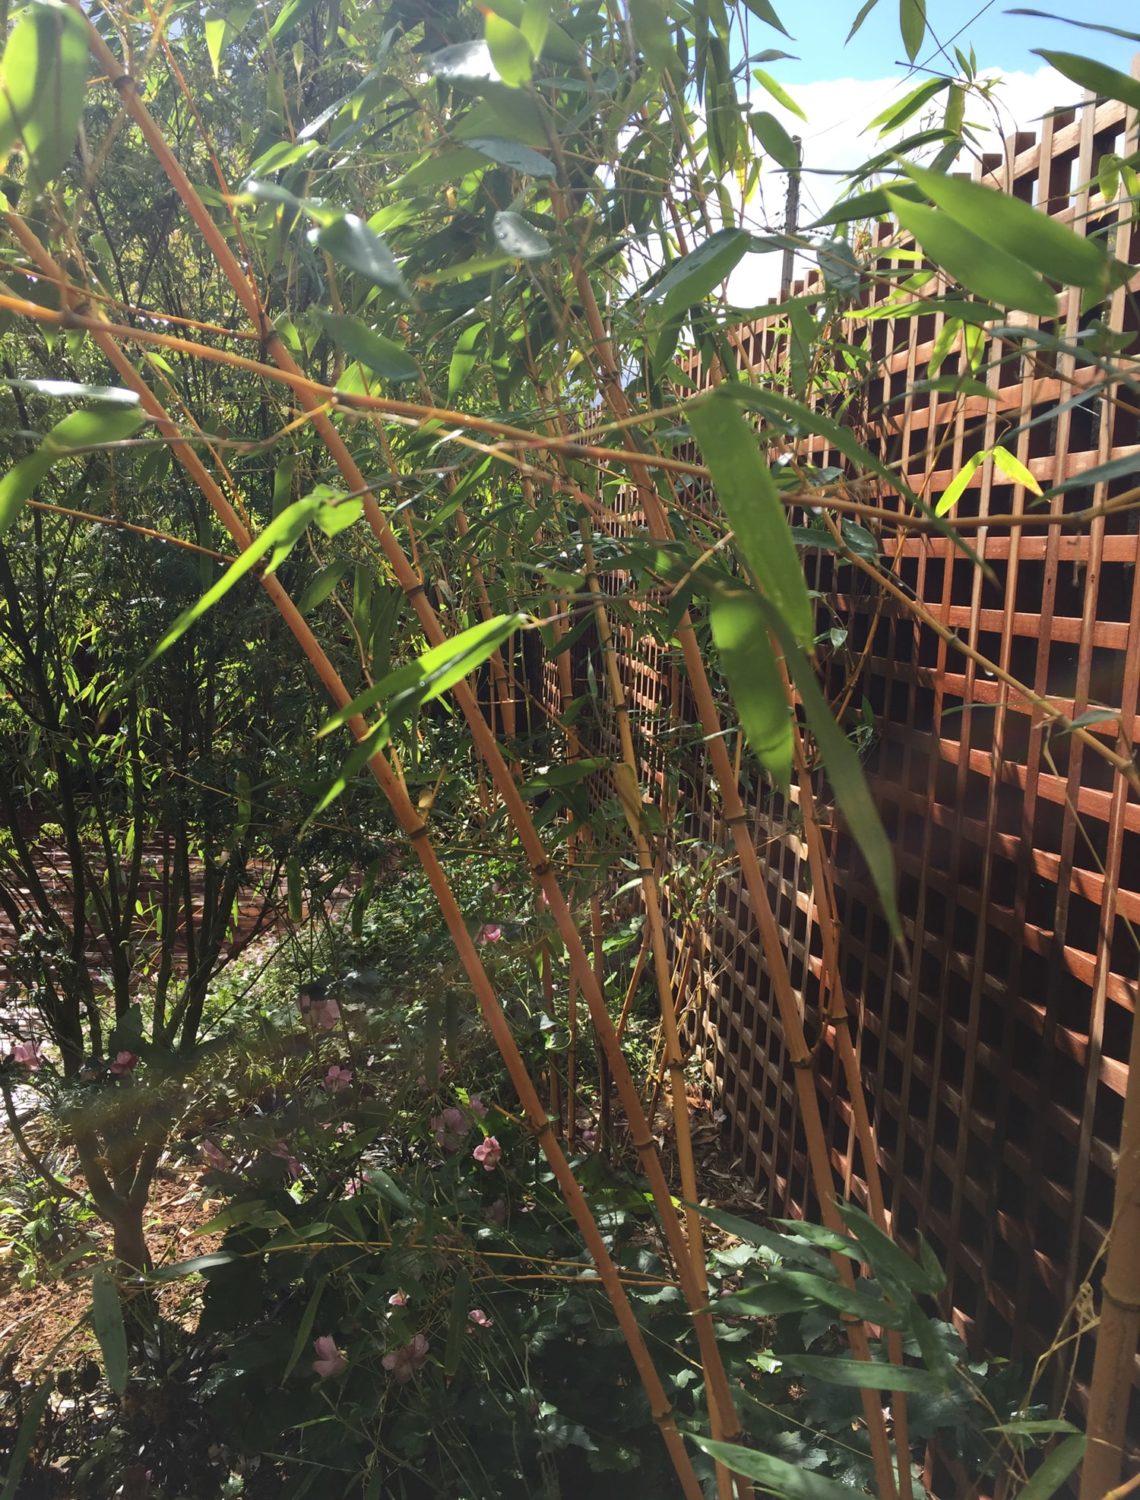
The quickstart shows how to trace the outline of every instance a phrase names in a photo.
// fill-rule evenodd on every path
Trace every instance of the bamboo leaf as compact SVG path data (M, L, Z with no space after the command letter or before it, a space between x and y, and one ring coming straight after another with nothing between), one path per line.
M458 338L449 367L448 398L450 403L461 392L477 362L476 348L483 336L486 326L484 322L477 322L463 331Z
M777 80L761 68L754 68L753 76L769 94L788 110L806 122L807 117L803 110Z
M128 1377L128 1348L122 1307L118 1289L109 1271L104 1267L98 1267L92 1277L92 1304L90 1314L92 1326L102 1354L106 1378L111 1390L121 1395L126 1389Z
M496 71L504 84L510 87L517 87L530 81L532 74L532 51L521 29L490 10L485 10L485 39Z
M0 1500L19 1500L21 1480L41 1422L54 1386L54 1376L49 1376L38 1388L28 1402L11 1450L9 1464L3 1487L0 1491Z
M935 515L942 516L952 510L973 476L988 455L988 450L982 450L972 455L953 478L938 501L935 510Z
M469 1274L461 1269L456 1274L451 1300L444 1360L444 1374L449 1377L454 1376L459 1366L464 1340L469 1326L468 1317L471 1284Z
M0 538L12 526L23 507L56 462L74 452L123 441L133 435L147 418L138 405L126 405L117 396L114 402L71 413L50 429L37 450L20 461L0 479Z
M837 724L817 682L814 671L777 610L769 608L769 623L784 649L785 658L841 812L869 870L893 935L901 940L902 930L896 901L894 868L891 848L853 745Z
M879 1361L840 1357L799 1354L780 1357L784 1367L807 1378L847 1388L870 1389L909 1393L938 1394L946 1390L946 1382L931 1371Z
M701 1216L733 1236L767 1251L772 1256L810 1266L818 1274L833 1274L830 1261L826 1257L826 1252L833 1248L853 1259L858 1259L858 1253L853 1242L832 1234L827 1243L816 1248L802 1232L805 1226L799 1221L790 1226L788 1233L782 1233L741 1218L726 1211L694 1204Z
M921 1264L913 1259L872 1221L869 1216L851 1204L840 1202L836 1206L871 1268L879 1279L905 1287L909 1290L936 1295L945 1286L945 1277L937 1262Z
M203 20L203 24L208 53L214 78L218 80L221 51L224 44L227 25L225 15L208 10Z
M296 1366L308 1343L315 1319L328 1278L327 1272L318 1281L301 1317L292 1349L279 1383L283 1387Z
M34 0L20 14L7 43L0 66L0 171L14 142L21 138L27 155L30 175L42 187L56 176L71 153L78 130L86 92L87 48L85 28L81 15L60 0Z
M800 163L800 149L779 120L768 111L752 112L748 118L751 129L767 153L781 166L790 171L797 171Z
M855 36L868 16L878 3L878 0L866 0L859 10L846 38L847 43Z
M708 466L722 508L736 536L738 550L794 640L810 646L815 634L814 615L804 576L776 487L755 433L731 399L715 395L687 407L687 419Z
M786 36L790 35L775 11L769 0L744 0L745 7L759 19L774 27Z
M970 180L907 165L906 172L936 205L973 233L1008 253L1020 262L1063 284L1101 290L1107 285L1109 261L1100 243L1077 234L1070 228L1013 195L997 191Z
M788 701L770 644L766 619L758 600L752 593L726 591L714 594L710 601L710 619L713 637L747 741L761 763L782 788L790 785L792 761L792 727Z
M926 19L925 0L899 0L899 16L900 32L909 61L913 63L922 46L926 30Z
M689 1433L691 1440L712 1457L735 1473L760 1482L766 1491L785 1500L851 1500L852 1490L820 1474L765 1453L733 1444L713 1440L696 1433Z
M738 227L714 232L705 242L677 261L644 298L647 303L663 302L661 318L666 324L678 313L705 298L710 291L724 281L750 247L751 235Z
M1084 57L1064 52L1045 49L1031 49L1067 78L1101 97L1119 100L1135 109L1140 109L1140 81L1103 63Z
M344 314L332 314L317 308L316 315L330 338L352 358L359 361L384 378L397 382L418 378L420 372L417 364L403 346L371 329L359 319Z
M492 231L496 241L509 255L527 260L541 260L550 256L553 248L548 240L520 215L510 211L500 211L495 214L492 224Z
M663 73L679 67L679 59L675 50L666 12L660 0L630 0L630 15L636 41L650 64Z
M542 154L521 142L494 136L472 136L466 143L483 157L497 164L536 178L554 178L556 174L552 163Z
M867 131L878 128L880 137L887 134L910 118L948 86L948 80L935 78L923 81L902 98L889 104L866 127Z
M1038 496L1043 494L1040 484L1030 470L1014 455L1001 445L995 445L991 451L995 465L1014 482L1022 485Z
M1078 1466L1084 1456L1087 1440L1083 1433L1068 1437L1051 1451L1034 1473L1028 1483L1019 1493L1018 1500L1049 1500L1061 1487Z
M336 260L372 282L407 298L408 289L399 266L385 242L356 215L346 214L314 231L316 243Z
M1022 262L961 224L950 214L911 202L892 191L885 195L892 212L902 226L913 234L933 261L966 287L988 301L1048 317L1056 316L1057 302L1055 294Z

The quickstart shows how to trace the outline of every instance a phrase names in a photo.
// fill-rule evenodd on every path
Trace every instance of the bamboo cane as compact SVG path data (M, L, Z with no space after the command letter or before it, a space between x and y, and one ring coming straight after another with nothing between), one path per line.
M692 1311L710 1403L724 1416L726 1437L739 1432L735 1409L704 1295L628 1065L616 1038L602 990L591 968L550 859L500 749L466 681L455 684L452 692L516 829L535 878L545 892L586 1002L631 1129L632 1141L646 1175L685 1297ZM416 614L431 646L441 644L446 638L427 595L344 442L268 318L258 296L136 90L133 83L76 0L66 0L85 23L89 49L105 71L215 257L218 264L261 336L269 356L295 386L300 404L311 413L313 425L352 492L363 497L365 517Z
M490 1030L528 1117L604 1283L687 1500L702 1500L700 1487L624 1287L587 1202L561 1150L448 881L429 838L427 825L420 819L402 783L381 752L370 758L369 767L419 857ZM191 446L179 437L178 427L110 335L93 333L96 344L141 402L240 550L247 549L253 539ZM294 636L335 705L340 709L352 701L350 693L276 576L262 574L260 582ZM46 269L56 269L48 253L18 217L9 213L6 219L24 246ZM348 725L357 742L368 737L367 723L357 714Z

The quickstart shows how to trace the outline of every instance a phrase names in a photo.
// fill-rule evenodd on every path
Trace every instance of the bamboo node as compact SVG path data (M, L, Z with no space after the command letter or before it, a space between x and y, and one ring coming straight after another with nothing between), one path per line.
M429 830L429 825L425 822L420 824L416 829L407 832L407 836L410 842L413 842L428 836Z
M423 580L404 590L406 599L410 600L417 594L426 592L426 584Z
M554 871L554 865L552 861L548 860L544 860L532 866L532 873L536 879L543 879Z

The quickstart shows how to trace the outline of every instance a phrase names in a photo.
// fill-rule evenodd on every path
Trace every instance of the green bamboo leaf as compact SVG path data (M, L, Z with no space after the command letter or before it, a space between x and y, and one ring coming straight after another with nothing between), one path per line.
M1004 474L1015 482L1022 485L1038 496L1043 494L1040 484L1032 473L1016 456L1000 445L995 445L990 452L995 464Z
M778 30L786 36L790 35L778 16L769 0L744 0L745 7L755 16Z
M810 647L815 635L814 615L804 576L776 487L755 433L731 399L715 395L687 407L687 419L711 473L720 504L736 536L737 548L794 640Z
M901 939L902 929L896 901L894 868L891 848L853 745L837 724L817 682L813 668L797 644L781 615L764 600L769 616L769 624L784 649L785 658L836 799L851 834L862 853L894 937Z
M800 149L779 120L769 112L760 111L749 114L749 124L754 134L767 153L781 166L789 171L797 171L800 161Z
M521 215L510 211L499 211L493 216L492 229L495 240L508 255L527 260L541 260L550 256L553 248L548 240Z
M660 0L630 0L630 15L636 41L650 64L663 73L679 67L679 59L674 46L666 12Z
M325 502L324 496L316 494L297 501L281 512L235 560L218 580L191 606L182 612L147 658L143 670L147 668L181 638L204 614L224 597L268 553L272 553L265 572L274 572Z
M554 178L556 174L553 164L543 155L527 145L507 138L492 136L471 136L466 143L482 156L497 164L536 178Z
M1022 262L960 223L950 214L909 201L893 191L886 194L890 209L902 227L914 235L930 258L969 290L998 305L1051 317L1057 314L1057 296Z
M922 46L926 30L926 19L925 0L900 0L899 9L899 19L900 31L909 62L913 63Z
M315 242L337 261L372 282L405 298L410 294L399 266L385 242L368 227L367 223L354 214L345 215L315 230Z
M891 102L867 125L866 130L878 129L881 138L910 118L932 99L950 85L948 80L935 78L923 81L899 100Z
M868 16L877 4L879 0L866 0L856 16L845 41L849 42L855 36Z
M397 382L418 378L420 372L417 364L402 345L380 334L356 318L348 315L330 313L318 308L315 313L329 337L350 356L386 379Z
M38 449L20 461L0 479L0 538L12 526L23 507L56 462L73 452L90 450L104 444L113 444L130 438L147 418L137 405L127 405L117 398L114 402L71 413L49 430Z
M703 1205L689 1205L696 1208L702 1217L737 1238L767 1251L771 1256L809 1266L818 1274L835 1276L834 1270L825 1255L833 1249L853 1259L860 1258L853 1242L827 1231L827 1240L817 1248L815 1242L809 1242L805 1229L817 1230L821 1226L807 1225L801 1220L783 1224L788 1232L784 1233L754 1223L722 1210L709 1208Z
M0 1491L0 1500L19 1500L21 1480L42 1419L54 1387L54 1376L49 1376L38 1388L28 1402L11 1450L9 1465L3 1487Z
M936 515L943 516L953 509L972 477L988 456L988 450L982 450L970 457L954 477L938 501L934 511Z
M1077 234L1072 229L1013 195L997 191L968 179L907 166L907 173L939 209L947 213L967 229L1037 271L1063 284L1102 290L1107 284L1109 259L1100 243Z
M858 1283L850 1289L838 1281L818 1274L775 1267L768 1272L769 1281L756 1287L745 1287L739 1292L717 1300L717 1312L729 1311L758 1316L770 1315L763 1309L767 1291L781 1289L799 1298L804 1304L816 1306L822 1305L880 1326L898 1329L905 1327L905 1318L898 1309Z
M449 1377L454 1376L459 1366L464 1340L469 1328L468 1316L471 1284L470 1277L466 1271L460 1270L456 1274L451 1301L444 1359L444 1374Z
M751 246L751 235L743 229L731 228L714 232L706 241L673 264L665 275L643 298L648 303L662 302L662 321L668 323L677 314L690 306L703 300L711 290L725 280Z
M1051 1451L1034 1473L1026 1486L1020 1490L1017 1500L1049 1500L1061 1487L1082 1461L1088 1440L1083 1433L1068 1437Z
M221 51L225 40L227 22L224 15L211 10L206 12L203 23L208 53L214 78L218 80Z
M82 399L106 405L119 405L137 408L140 402L139 394L129 389L64 380L13 377L5 379L2 383L11 388L26 390L50 399Z
M106 1378L111 1390L121 1395L126 1389L128 1378L128 1350L122 1306L117 1286L109 1271L104 1267L98 1267L92 1277L92 1303L90 1313L91 1323L102 1354Z
M510 87L517 87L531 80L533 58L531 49L521 29L488 9L485 13L485 39L495 68L503 83Z
M462 331L456 343L449 369L448 398L451 403L462 390L477 362L476 348L483 337L486 325L481 320Z
M521 613L492 617L453 636L392 672L331 716L318 730L318 738L331 733L357 714L366 714L379 703L385 704L385 718L404 713L438 697L482 664L512 632L528 626L529 618Z
M908 1393L941 1394L946 1388L946 1381L930 1371L907 1366L898 1366L885 1362L852 1358L798 1354L781 1356L781 1363L786 1369L810 1379L848 1388L871 1389Z
M762 765L782 788L789 787L793 755L791 718L787 696L771 649L766 619L758 600L750 593L726 591L714 594L710 600L710 619L713 638L748 743Z
M283 1387L296 1366L307 1345L328 1279L328 1273L320 1277L302 1315L290 1355L282 1374L280 1384Z
M551 19L549 0L523 0L522 9L518 25L534 59L539 59L542 55L550 29Z
M299 860L295 855L290 855L286 860L287 910L290 921L298 924L303 918L303 883Z
M783 1500L851 1500L852 1489L813 1471L761 1452L734 1444L712 1440L696 1433L689 1433L691 1440L704 1451L735 1473L760 1482L765 1490Z
M1092 91L1099 97L1115 99L1140 110L1140 81L1103 63L1077 55L1046 49L1031 49L1070 80Z
M761 68L756 68L752 71L754 77L768 93L787 109L806 122L807 117L802 109L785 89L771 75Z
M937 1264L916 1262L862 1211L851 1204L839 1202L837 1208L871 1268L880 1280L903 1286L909 1290L937 1295L945 1286L945 1276Z
M0 63L0 171L15 140L22 139L27 154L30 175L38 186L44 186L57 175L72 151L82 113L86 89L87 57L86 35L82 16L61 0L34 0L22 11L12 31Z

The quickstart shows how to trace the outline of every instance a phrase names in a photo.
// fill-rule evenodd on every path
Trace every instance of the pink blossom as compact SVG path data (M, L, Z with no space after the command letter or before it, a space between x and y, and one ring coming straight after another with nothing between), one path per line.
M491 1225L501 1226L506 1224L508 1215L507 1204L505 1198L500 1198L486 1208L484 1217Z
M490 1329L494 1324L494 1320L486 1312L479 1308L472 1308L468 1314L468 1322L479 1328Z
M10 1054L11 1061L18 1064L22 1065L32 1071L38 1070L42 1062L37 1041L17 1042L13 1044Z
M408 1300L407 1294L402 1290L397 1290L388 1299L389 1305L395 1307L401 1307L405 1306Z
M270 1155L281 1160L285 1163L287 1175L291 1178L301 1177L302 1171L301 1164L291 1151L287 1143L278 1140L270 1149Z
M496 924L484 924L477 932L476 941L481 944L491 944L499 942L502 936L502 928Z
M430 1346L426 1337L421 1333L416 1333L410 1341L397 1350L384 1356L382 1362L383 1368L393 1375L398 1382L405 1383L412 1379L425 1364Z
M482 1101L480 1096L476 1094L470 1094L468 1097L468 1107L470 1111L475 1117L480 1119L485 1118L487 1111L487 1107Z
M432 1117L430 1123L436 1142L445 1151L452 1152L459 1149L467 1129L467 1121L462 1111L456 1107L451 1106L443 1110L441 1115Z
M349 1088L353 1080L353 1072L336 1064L331 1064L327 1071L323 1083L324 1088L331 1093L339 1092Z
M482 1164L485 1171L493 1171L501 1160L502 1148L496 1137L492 1135L487 1137L479 1146L475 1147L472 1153L473 1157Z
M110 1067L110 1074L117 1076L123 1076L131 1072L136 1067L139 1060L138 1055L130 1051L125 1050L118 1052Z
M325 998L313 996L303 990L297 1000L302 1017L312 1028L327 1031L334 1029L340 1019L340 1012L336 999L329 997Z
M313 1340L313 1347L317 1357L312 1363L313 1370L322 1379L340 1375L347 1367L347 1360L337 1346L335 1338L331 1335L322 1335Z
M233 1169L232 1159L213 1141L207 1138L199 1144L199 1152L206 1165L216 1170L223 1171L229 1171Z

